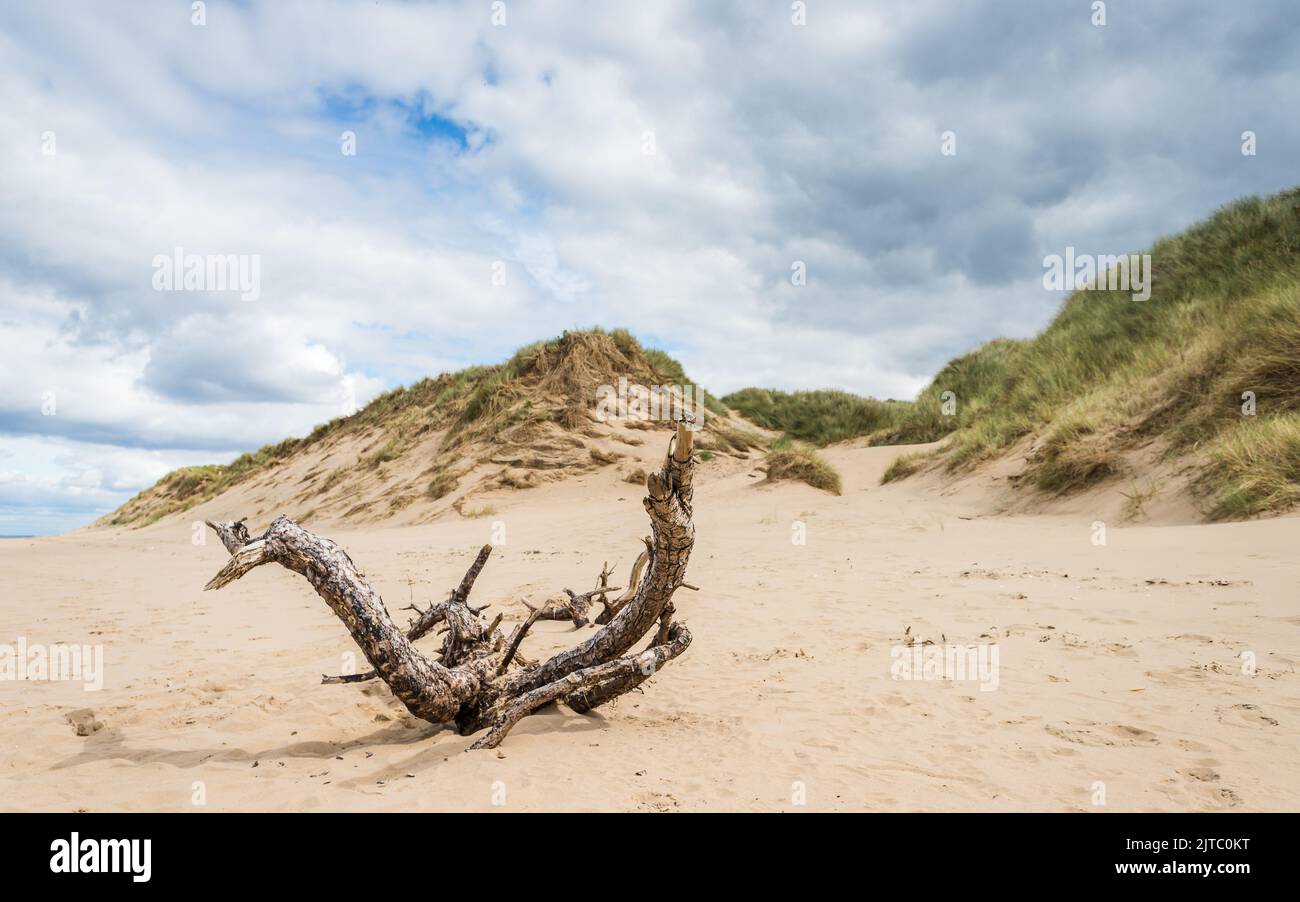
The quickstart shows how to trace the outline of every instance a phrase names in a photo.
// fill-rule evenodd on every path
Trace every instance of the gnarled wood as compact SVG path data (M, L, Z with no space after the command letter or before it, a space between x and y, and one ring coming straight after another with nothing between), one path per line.
M409 624L406 634L407 639L414 643L443 622L454 623L457 629L450 631L439 654L438 662L451 667L456 662L462 645L467 641L477 642L484 640L493 633L500 621L501 615L484 631L478 621L478 614L490 606L486 605L476 609L469 606L467 600L474 581L483 568L492 550L492 545L484 545L458 587L445 602L434 605L423 611L416 608L417 618ZM322 676L322 684L359 682L377 678L377 672L373 670L353 675Z
M594 622L600 625L605 624L634 597L645 566L649 558L650 538L643 539L647 548L641 552L633 563L628 580L628 588L624 590L623 595L611 601L602 593L598 600L604 605L604 609L595 617ZM602 585L607 585L608 572L604 569L601 575Z
M653 670L638 669L634 672L618 674L586 685L564 697L564 703L577 713L584 714L617 697L635 689L654 674ZM672 621L674 610L671 601L664 609L660 618L660 626L655 639L651 642L652 647L662 646L670 642L673 637L673 629L679 625ZM690 636L688 632L684 640L689 644Z
M576 629L584 627L590 622L587 615L595 598L609 592L619 591L621 587L610 587L603 585L580 595L567 588L563 590L568 597L566 601L558 602L552 601L538 608L526 601L522 603L538 616L533 619L550 620L570 620Z
M652 540L646 574L635 595L602 629L582 643L551 658L536 668L509 675L501 687L502 695L514 697L567 676L571 673L609 661L625 653L647 633L682 582L694 541L692 514L693 488L692 431L684 424L679 424L674 448L667 458L662 470L647 477L648 494L643 503L651 520Z
M506 704L486 734L470 746L470 750L495 748L515 724L523 717L549 702L580 692L589 687L602 686L624 680L635 680L638 684L686 649L693 638L684 624L674 623L667 643L653 646L636 655L626 656L589 668L573 672L561 679L525 693Z
M565 617L585 626L590 605L599 597L608 621L585 641L538 664L524 658L519 649L531 626L548 614L535 608L506 641L498 629L500 614L489 625L479 616L486 607L470 608L467 598L492 549L485 545L455 591L444 601L419 612L406 631L397 629L378 594L340 546L301 527L282 515L260 537L252 538L241 521L210 525L232 556L205 588L218 589L272 561L304 576L343 623L373 668L373 673L324 678L324 682L355 682L377 677L384 680L412 714L435 723L455 722L463 735L491 727L471 748L494 748L520 719L552 701L562 701L581 714L637 687L690 645L691 635L684 625L673 621L672 595L682 585L694 540L692 431L683 421L661 471L647 477L647 495L643 502L651 521L651 536L632 569L628 593L610 603L609 567L602 568L601 586L580 595L566 589ZM413 644L442 624L443 645L435 659L420 652ZM658 623L659 627L649 645L638 653L628 653Z
M232 555L252 540L245 524L246 518L242 518L237 521L229 521L221 523L215 523L211 521L205 521L207 526L214 530L228 552Z

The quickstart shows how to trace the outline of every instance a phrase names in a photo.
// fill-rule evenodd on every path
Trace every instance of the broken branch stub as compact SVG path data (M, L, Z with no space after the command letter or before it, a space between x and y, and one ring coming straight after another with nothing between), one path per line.
M231 555L252 541L245 523L246 517L239 520L217 523L206 521L206 525L216 533L226 549Z
M266 563L277 563L303 576L344 624L374 670L368 673L323 679L330 684L381 678L413 715L435 723L454 722L463 735L490 728L471 748L494 748L520 719L557 700L581 714L636 688L690 645L691 635L684 625L673 621L672 595L682 585L694 542L692 430L682 421L660 472L649 475L643 503L651 521L651 537L633 567L626 593L611 603L606 595L620 589L608 586L609 567L602 568L601 586L580 595L567 590L566 618L585 626L590 605L598 599L606 605L597 622L605 621L588 639L537 664L519 652L530 626L547 615L536 609L506 639L497 628L501 615L488 624L467 598L492 549L486 545L447 600L421 611L405 632L395 625L377 592L341 547L280 515L261 537L251 538L242 520L210 525L232 556L205 588L220 589ZM442 623L443 644L436 659L425 655L413 644ZM649 645L638 653L629 652L654 629Z

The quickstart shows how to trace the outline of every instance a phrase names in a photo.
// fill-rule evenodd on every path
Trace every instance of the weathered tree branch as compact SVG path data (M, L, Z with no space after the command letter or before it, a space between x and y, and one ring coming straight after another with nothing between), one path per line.
M470 746L470 750L495 748L515 724L523 717L550 702L581 691L588 687L606 685L623 679L634 680L638 684L653 674L668 661L676 657L688 647L692 637L684 624L674 623L671 628L669 641L652 647L636 655L621 657L597 666L573 672L557 681L529 691L507 703L486 734Z
M616 675L576 690L564 698L564 703L577 713L584 714L609 701L638 687L653 674L653 670L639 670L635 672ZM672 630L680 625L672 621L674 609L671 601L665 608L660 617L660 627L650 647L663 646L671 640L674 634ZM691 637L687 632L685 641L688 645Z
M205 521L207 526L214 530L229 553L233 554L247 544L251 539L245 523L246 517L239 520L220 523L215 523L211 521Z
M538 667L510 675L501 689L506 696L516 696L585 668L598 665L622 654L647 633L682 581L694 541L694 528L692 520L693 432L685 423L679 423L675 444L661 471L647 476L648 496L642 501L651 518L652 538L647 572L634 597L599 631L584 642L551 658Z
M408 627L406 637L413 643L426 635L439 624L454 619L461 629L445 641L438 662L447 665L454 663L455 653L448 655L448 644L458 649L463 636L474 634L476 642L492 633L501 619L500 615L486 631L475 630L471 624L478 613L486 609L486 605L478 609L468 608L467 598L475 580L487 561L493 549L490 544L484 546L456 589L446 602L434 605L422 612L417 611L418 616ZM322 684L358 682L374 679L379 675L372 670L360 674L322 677Z
M632 568L627 593L612 602L608 600L610 568L603 566L599 587L580 595L566 589L565 618L585 626L590 605L598 598L606 608L596 620L602 627L583 642L537 665L520 653L520 646L534 622L555 613L534 609L506 640L498 629L500 614L488 625L480 615L487 606L470 608L467 596L493 549L485 545L450 598L419 613L405 632L396 627L377 593L339 545L304 529L281 515L260 538L251 538L243 520L210 525L232 556L205 588L218 590L265 563L275 562L304 576L341 620L373 668L372 673L323 678L325 682L356 682L375 677L382 678L413 715L437 723L454 721L463 735L490 728L471 748L494 748L521 718L558 699L580 714L634 689L689 647L691 635L684 625L673 621L672 594L682 585L694 540L692 430L682 421L661 471L647 477L647 496L643 502L651 521L651 536ZM443 644L436 659L423 655L413 643L442 624ZM628 653L658 622L659 626L649 646L637 653Z
M531 609L529 617L515 629L508 641L506 650L502 660L497 669L497 675L505 673L509 665L516 655L524 637L537 620L542 618L543 609Z
M640 553L634 562L628 580L628 588L624 590L624 594L611 601L603 593L599 599L604 605L604 609L596 617L594 622L600 625L605 624L634 597L645 566L649 558L650 538L644 540L647 548ZM608 575L604 570L601 576L603 586Z
M619 591L621 587L608 587L603 585L580 595L567 588L563 590L569 599L561 602L550 601L538 609L525 600L523 604L541 620L571 620L577 630L590 622L587 616L593 601L596 597L612 591Z

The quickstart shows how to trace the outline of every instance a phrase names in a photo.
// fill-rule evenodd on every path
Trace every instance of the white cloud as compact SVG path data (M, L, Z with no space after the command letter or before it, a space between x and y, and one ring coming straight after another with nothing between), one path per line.
M208 25L191 26L188 5L157 1L125 5L9 4L0 17L0 268L0 441L56 442L64 452L41 479L4 457L14 521L61 498L112 504L174 459L214 459L298 432L362 403L383 388L447 368L505 358L514 347L580 325L625 326L679 354L690 372L718 393L755 383L790 388L830 385L906 398L948 358L998 334L1027 335L1044 325L1060 300L1037 289L1043 254L1071 244L1101 252L1130 252L1238 194L1286 187L1300 130L1278 99L1296 78L1297 17L1280 1L1239 8L1154 1L1112 12L1111 25L1096 30L1080 10L1032 3L809 4L807 26L792 25L788 5L736 3L510 4L507 26L493 27L490 5L300 1L208 5ZM224 293L156 293L150 286L152 258L180 246L191 252L260 255L262 296L250 304ZM1241 158L1236 141L1246 127L1260 133L1260 157ZM90 467L108 448L137 463L116 470ZM958 156L939 154L940 131L957 132ZM807 263L808 285L789 285L792 261ZM339 153L341 131L357 133L357 156ZM58 416L42 417L41 398L56 390ZM58 153L42 155L42 133L53 131ZM495 262L506 262L507 284L491 283Z

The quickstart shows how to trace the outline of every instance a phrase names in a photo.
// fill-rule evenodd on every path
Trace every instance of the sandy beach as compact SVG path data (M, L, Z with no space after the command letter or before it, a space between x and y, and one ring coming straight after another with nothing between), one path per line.
M336 618L300 576L266 567L219 593L201 591L227 557L213 535L194 545L193 521L236 514L222 498L140 530L98 530L0 543L0 642L102 644L105 671L99 692L75 682L0 681L0 797L6 810L779 811L815 810L1262 811L1300 808L1294 749L1300 742L1298 517L1204 526L1172 508L1133 524L1122 523L1114 494L1086 493L1062 508L1009 514L989 472L949 485L933 474L880 487L879 476L902 449L847 445L824 452L845 477L841 498L795 483L764 486L752 463L716 457L697 473L696 546L688 574L700 592L678 591L676 607L696 638L686 653L637 692L585 717L558 706L521 721L498 751L464 752L472 739L412 718L382 684L320 685L356 649ZM524 491L496 490L476 497L490 513L471 518L449 510L429 524L313 527L344 545L402 624L405 604L443 599L483 543L498 540L472 598L514 623L535 603L567 587L584 589L608 560L621 578L647 529L640 490L609 468ZM892 678L891 648L925 642L998 646L997 684ZM540 623L528 641L535 654L581 639L569 623ZM1095 543L1097 520L1107 523L1105 545Z

